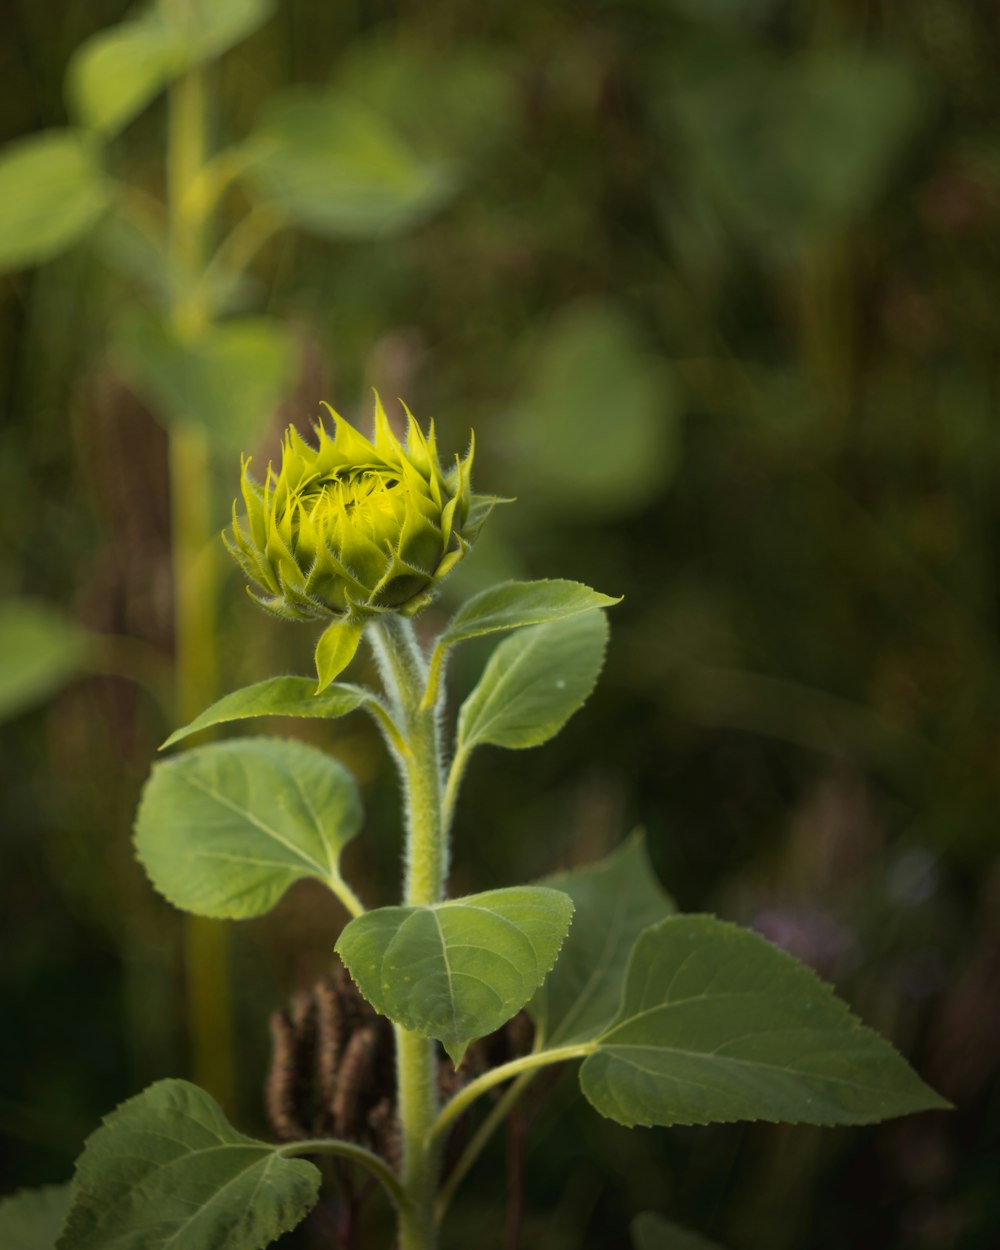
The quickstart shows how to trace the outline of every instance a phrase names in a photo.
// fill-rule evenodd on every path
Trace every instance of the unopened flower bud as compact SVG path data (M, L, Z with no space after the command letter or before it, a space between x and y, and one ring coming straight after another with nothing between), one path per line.
M316 424L317 447L310 446L291 426L285 436L279 470L270 465L262 485L250 476L248 459L243 460L241 486L247 517L240 519L234 502L232 532L224 536L228 548L257 588L249 593L269 612L293 620L338 619L355 623L382 612L414 615L431 600L436 585L466 555L494 501L471 493L470 478L473 450L443 471L437 453L433 424L426 436L409 411L405 445L396 438L376 395L373 440L367 439L331 409L334 434Z

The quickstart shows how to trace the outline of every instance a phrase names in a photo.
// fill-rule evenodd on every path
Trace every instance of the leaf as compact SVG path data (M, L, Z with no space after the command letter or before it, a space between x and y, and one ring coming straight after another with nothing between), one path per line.
M718 1244L665 1218L655 1212L643 1212L635 1217L631 1225L631 1236L635 1250L723 1250Z
M679 408L675 387L663 361L645 348L627 315L613 303L588 300L561 310L538 334L526 369L526 381L504 438L516 454L511 491L531 497L562 520L637 512L659 493L677 464L679 448Z
M470 1041L496 1030L522 1008L553 966L570 923L574 907L568 896L547 887L518 887L487 892L430 906L387 907L365 913L345 926L336 948L364 997L381 1013L410 1031L440 1040L457 1067Z
M292 384L296 367L296 349L287 328L275 319L261 317L233 319L207 326L194 340L183 340L150 315L135 312L118 322L114 345L121 369L142 399L163 423L201 426L220 450L236 452L254 440Z
M245 173L257 195L279 208L293 223L326 236L368 238L399 232L418 224L437 210L452 193L454 182L450 169L439 161L423 161L385 122L350 98L331 92L299 92L275 100L268 106L260 130L247 142Z
M170 5L168 11L178 13L177 28L186 43L189 62L194 63L215 59L248 37L271 17L275 8L273 0L188 0L183 6Z
M109 203L109 192L93 151L82 134L72 130L50 130L9 145L0 151L0 272L46 261L68 248L95 225Z
M162 13L152 10L138 18L96 33L78 47L69 65L66 91L70 110L80 123L111 137L124 128L185 66L184 42Z
M340 683L327 688L322 695L316 695L316 680L303 677L283 676L267 679L227 694L207 708L188 724L175 730L164 742L160 749L172 746L190 735L217 724L255 717L276 716L333 719L346 715L373 697L361 687Z
M924 1110L948 1107L946 1101L924 1085L889 1043L864 1026L814 973L757 935L709 916L674 916L648 929L637 941L627 972L620 1014L581 1066L580 1081L584 1094L600 1113L626 1126L689 1124L758 1120L829 1125L860 1124Z
M478 593L461 606L438 639L432 657L425 704L429 706L435 701L446 651L455 644L475 637L565 618L587 611L613 606L620 600L602 594L574 581L557 579L533 581L509 581Z
M522 629L499 645L493 653L480 680L459 711L457 755L464 757L475 747L485 743L516 749L539 745L555 735L592 692L602 665L609 631L603 612L588 612L566 619Z
M0 603L0 719L9 718L46 699L86 666L90 644L90 635L43 603L25 599L10 599Z
M438 646L448 646L475 637L570 617L586 611L614 606L621 598L612 598L574 581L555 579L534 581L510 581L481 592L462 605L439 638Z
M611 855L597 863L545 878L541 883L566 893L575 904L574 923L555 968L528 1007L547 1046L566 1045L590 1040L598 1036L617 1015L626 968L636 941L643 931L675 910L650 867L642 835L634 835Z
M51 1185L39 1188L23 1190L0 1200L0 1244L13 1250L53 1250L70 1204L70 1185Z
M172 80L193 65L217 57L250 34L270 16L274 8L270 0L190 0L183 6L164 4L149 9L140 16L94 34L77 49L68 69L66 91L70 110L81 123L111 138L140 113Z
M321 1174L309 1161L284 1158L278 1148L236 1132L210 1095L184 1080L160 1080L104 1118L103 1126L90 1137L77 1164L73 1204L57 1250L126 1250L127 1246L149 1250L259 1250L300 1223L318 1199Z
M319 639L315 652L315 661L318 679L316 693L321 694L352 660L358 648L362 635L363 627L360 623L346 620L337 620L328 626Z
M354 777L335 759L304 743L272 738L247 738L200 747L155 766L144 789L136 821L136 851L154 886L175 906L202 916L238 919L259 915L269 910L295 881L311 876L338 892L342 884L338 863L341 850L358 832L363 815Z
M692 178L701 181L705 200L757 244L765 243L781 255L797 245L813 243L856 220L872 207L926 116L932 92L913 61L895 54L849 46L824 48L790 60L741 52L718 52L713 60L678 67L664 101L665 125L675 139L680 132Z

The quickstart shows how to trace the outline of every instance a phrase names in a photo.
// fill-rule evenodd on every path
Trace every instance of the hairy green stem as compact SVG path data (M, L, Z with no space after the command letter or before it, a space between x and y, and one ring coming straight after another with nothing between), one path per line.
M334 1138L318 1138L293 1141L276 1149L275 1153L285 1158L316 1154L328 1154L340 1157L359 1164L371 1172L381 1183L400 1213L407 1208L408 1200L397 1176L384 1159L367 1149L354 1143Z
M408 905L433 905L443 899L447 865L447 836L443 807L443 768L437 711L420 706L427 678L426 663L410 621L389 615L370 625L368 631L406 748L396 754L405 790L406 839L404 903ZM399 1212L400 1250L433 1250L436 1245L435 1205L440 1163L440 1145L429 1135L438 1112L437 1052L435 1043L398 1026L394 1027L396 1045L398 1110L403 1150L402 1183L408 1202Z

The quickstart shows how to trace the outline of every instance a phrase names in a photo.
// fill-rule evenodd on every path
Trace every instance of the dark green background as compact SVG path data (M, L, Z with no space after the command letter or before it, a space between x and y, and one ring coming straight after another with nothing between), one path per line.
M437 422L446 452L477 431L477 489L519 497L499 513L445 599L503 576L569 576L619 595L605 680L559 740L533 753L482 752L472 765L457 819L453 891L508 884L602 855L640 824L661 877L680 904L753 925L817 967L958 1109L856 1132L761 1126L631 1133L599 1121L562 1082L526 1131L524 1247L625 1247L632 1213L659 1209L739 1250L986 1250L1000 1239L998 1092L1000 985L998 630L1000 270L1000 11L986 0L644 0L395 5L284 0L275 18L213 70L211 100L220 141L247 133L264 98L290 84L332 82L367 101L425 153L454 163L460 189L439 214L404 237L348 244L282 233L256 259L246 305L291 323L300 342L301 375L277 414L249 413L247 449L270 455L287 420L307 424L323 399L363 424L372 383ZM82 678L2 728L0 882L3 929L0 1125L6 1159L2 1189L62 1179L101 1114L154 1078L188 1073L179 917L155 897L128 849L132 811L167 718L125 678ZM171 592L165 436L116 373L106 346L122 283L89 243L41 268L0 278L0 593L44 599L85 625L171 651ZM321 891L301 886L267 919L232 927L241 1128L260 1131L267 1014L323 970L343 916ZM10 139L65 122L61 76L80 40L124 15L121 4L5 1L0 46L0 133ZM342 754L365 786L369 825L348 864L365 899L391 901L398 867L397 786L375 734L353 720L306 734ZM233 568L222 591L226 689L281 671L308 671L312 631L255 613ZM476 1168L444 1244L503 1245L503 1143ZM162 190L163 101L136 121L112 147L115 172L155 194ZM219 465L217 524L223 528L239 474L237 458ZM484 653L470 646L451 678L467 688Z

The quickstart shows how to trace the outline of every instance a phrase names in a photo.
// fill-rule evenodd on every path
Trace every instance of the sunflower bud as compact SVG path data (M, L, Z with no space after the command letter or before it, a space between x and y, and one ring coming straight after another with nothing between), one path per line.
M404 447L392 432L377 394L372 442L327 407L334 421L333 437L318 423L315 449L290 427L285 436L279 471L269 465L263 485L249 475L249 459L243 460L241 486L247 517L242 525L234 502L232 533L224 536L228 548L260 592L248 591L266 610L290 620L336 620L356 627L366 618L389 611L412 616L431 600L436 584L465 556L495 501L470 493L472 450L445 472L439 461L432 424L426 437L407 408L408 430Z

